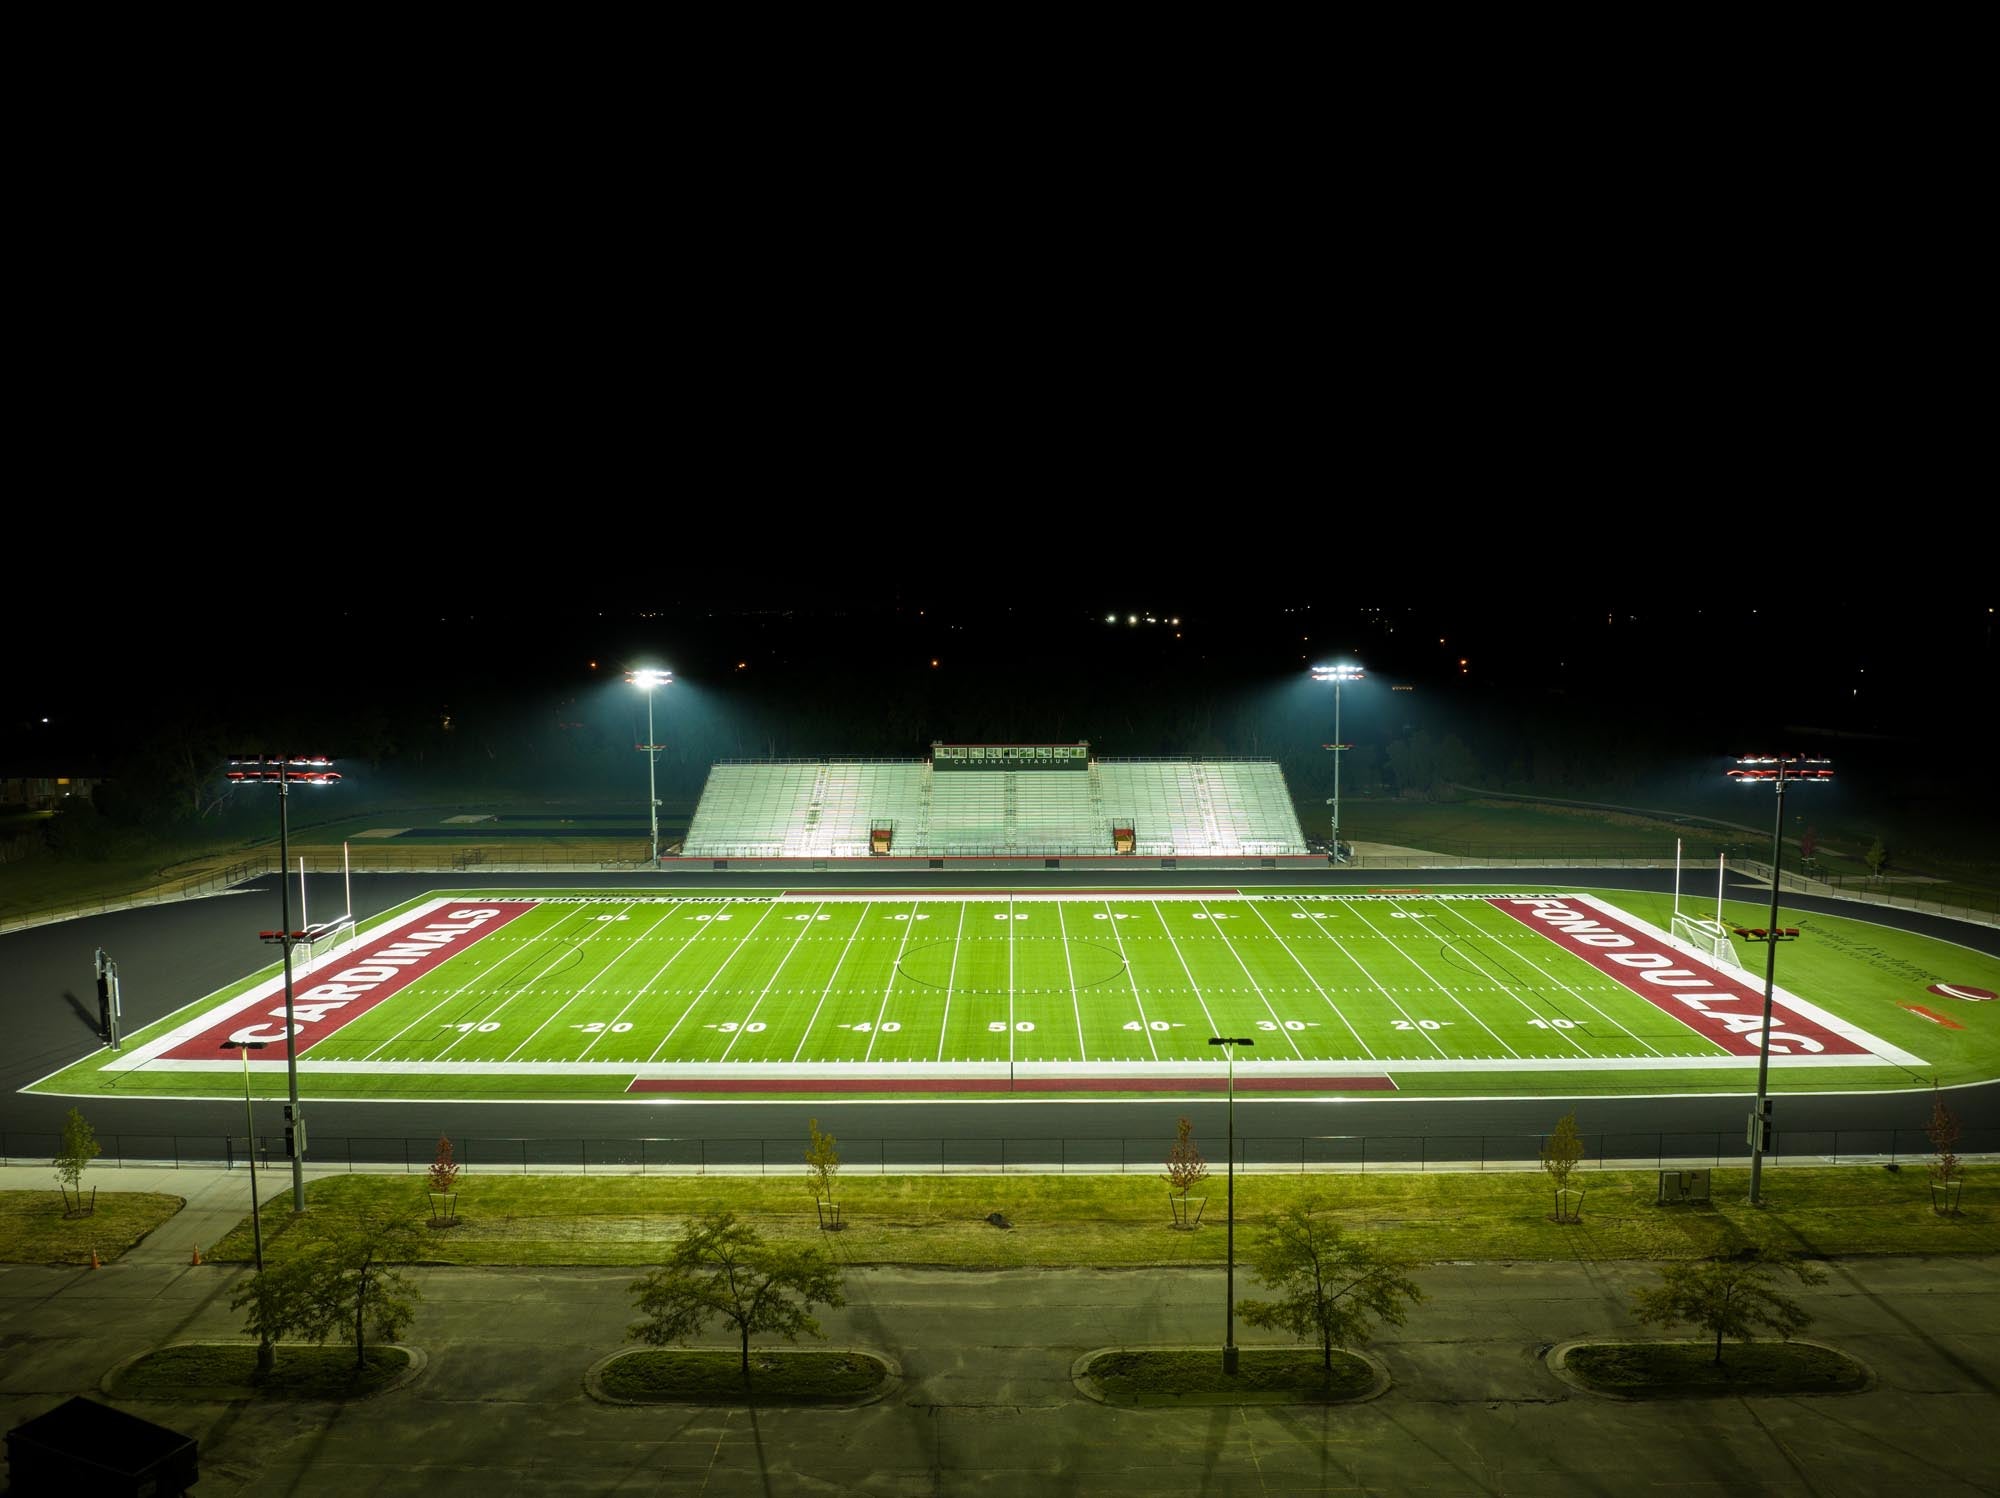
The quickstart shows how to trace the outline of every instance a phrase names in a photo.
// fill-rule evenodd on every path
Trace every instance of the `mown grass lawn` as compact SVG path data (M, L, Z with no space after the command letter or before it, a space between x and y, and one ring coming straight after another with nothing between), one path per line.
M102 1262L110 1262L130 1249L185 1206L183 1198L158 1192L104 1192L97 1194L93 1214L66 1219L61 1195L52 1179L47 1191L0 1191L0 1262L88 1266L93 1248ZM90 1187L85 1179L84 1200L90 1200Z
M1848 1356L1831 1349L1803 1343L1724 1343L1722 1363L1715 1363L1713 1342L1595 1344L1571 1349L1564 1368L1592 1389L1633 1397L1669 1397L1746 1395L1769 1396L1796 1394L1851 1392L1866 1386L1867 1370Z
M1324 1367L1319 1352L1308 1349L1239 1349L1238 1373L1224 1374L1218 1349L1195 1350L1123 1349L1099 1355L1083 1371L1108 1403L1148 1406L1200 1403L1291 1402L1318 1403L1352 1399L1368 1392L1374 1382L1374 1369L1364 1360L1336 1349L1330 1374Z
M410 1365L409 1353L399 1347L373 1346L366 1349L364 1368L358 1370L352 1346L278 1345L273 1372L261 1378L255 1373L256 1343L176 1345L149 1353L119 1372L114 1389L119 1397L213 1401L244 1398L343 1399L374 1394L402 1375Z
M866 1354L829 1350L777 1350L752 1346L749 1381L743 1379L740 1352L699 1349L647 1349L621 1355L604 1366L599 1377L605 1393L617 1398L644 1401L741 1402L745 1397L768 1403L804 1403L851 1400L875 1393L889 1373L882 1361Z
M462 1179L456 1228L424 1229L426 1262L463 1264L648 1264L659 1260L691 1214L727 1208L773 1240L820 1243L840 1262L980 1268L1220 1264L1226 1254L1220 1183L1211 1183L1208 1216L1196 1232L1173 1231L1164 1183L1141 1176L939 1176L858 1177L838 1188L847 1231L820 1234L811 1198L797 1178L468 1176ZM1660 1259L1732 1253L1752 1245L1814 1255L2000 1252L2000 1217L1975 1171L1957 1218L1932 1213L1924 1171L1858 1167L1787 1167L1765 1173L1765 1209L1744 1205L1748 1170L1716 1170L1711 1206L1663 1208L1655 1205L1655 1173L1586 1170L1577 1181L1588 1189L1580 1224L1554 1224L1548 1183L1539 1173L1251 1175L1237 1179L1237 1223L1249 1231L1296 1200L1324 1204L1346 1226L1415 1261ZM424 1225L429 1213L422 1176L353 1175L310 1182L308 1208L316 1215L398 1214ZM283 1254L291 1213L288 1198L266 1204L266 1253ZM247 1217L210 1256L247 1260L251 1251ZM997 1211L1013 1225L1001 1230L984 1220Z

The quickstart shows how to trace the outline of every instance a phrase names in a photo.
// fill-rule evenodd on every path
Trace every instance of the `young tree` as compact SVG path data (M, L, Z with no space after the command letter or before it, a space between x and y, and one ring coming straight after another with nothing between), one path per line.
M365 1367L366 1333L372 1328L377 1342L395 1341L409 1325L421 1292L394 1266L416 1257L419 1245L408 1224L393 1220L367 1219L322 1235L296 1228L282 1239L288 1251L268 1258L265 1270L239 1285L232 1297L232 1309L247 1309L245 1330L259 1336L260 1346L290 1339L322 1344L352 1328L358 1371ZM269 1363L260 1350L260 1369Z
M1195 1186L1206 1180L1210 1173L1204 1158L1192 1140L1192 1121L1184 1116L1178 1120L1176 1141L1171 1148L1166 1163L1166 1178L1170 1185L1170 1206L1173 1211L1175 1229L1191 1230L1198 1225L1205 1199L1199 1200L1191 1221L1188 1212L1188 1193Z
M838 1206L834 1199L834 1182L841 1163L834 1137L818 1131L816 1117L809 1120L809 1141L805 1156L809 1173L808 1184L819 1212L821 1229L828 1231L839 1231L843 1227Z
M1725 1335L1749 1342L1754 1328L1766 1328L1786 1340L1810 1325L1812 1318L1801 1306L1772 1286L1774 1274L1788 1274L1806 1286L1823 1283L1827 1275L1815 1265L1786 1254L1750 1249L1737 1257L1669 1262L1661 1267L1662 1283L1656 1287L1643 1287L1635 1291L1637 1319L1648 1324L1689 1324L1715 1334L1714 1364L1720 1366Z
M1331 1351L1367 1341L1371 1320L1401 1325L1407 1314L1406 1304L1420 1303L1425 1297L1405 1273L1408 1266L1387 1252L1359 1239L1349 1237L1324 1213L1298 1203L1288 1207L1246 1258L1252 1270L1276 1295L1271 1301L1241 1299L1236 1308L1250 1325L1287 1330L1300 1340L1318 1339L1325 1369L1331 1373Z
M441 1135L434 1160L427 1173L427 1183L433 1227L455 1224L456 1186L460 1170L455 1158L452 1144L448 1137Z
M1573 1109L1561 1118L1541 1148L1541 1165L1553 1183L1555 1195L1555 1219L1558 1223L1579 1220L1582 1192L1578 1191L1574 1213L1567 1210L1570 1178L1583 1156L1584 1149Z
M1889 856L1879 834L1874 839L1865 856L1872 877L1879 878L1884 868L1888 866Z
M766 1244L758 1233L726 1210L693 1218L665 1265L632 1283L636 1307L643 1319L629 1330L630 1337L656 1346L689 1340L717 1316L735 1326L740 1336L742 1378L749 1383L748 1347L752 1334L769 1332L795 1343L800 1335L825 1336L811 1312L816 1305L837 1307L846 1304L838 1270L823 1250Z
M92 1128L77 1109L72 1106L65 1121L58 1154L52 1162L62 1190L66 1218L94 1213L95 1187L86 1207L81 1190L81 1182L86 1166L102 1152Z
M1933 1209L1941 1214L1956 1213L1958 1194L1962 1184L1962 1161L1955 1155L1955 1147L1963 1131L1958 1118L1944 1103L1940 1094L1934 1089L1933 1112L1926 1131L1934 1152L1930 1168Z

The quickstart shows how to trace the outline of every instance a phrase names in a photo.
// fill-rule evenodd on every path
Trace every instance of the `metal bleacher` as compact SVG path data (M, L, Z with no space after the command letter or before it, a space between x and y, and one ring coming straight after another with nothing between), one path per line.
M1087 772L1012 770L934 772L928 760L725 761L713 767L683 846L683 856L702 858L867 857L873 829L893 828L892 855L923 857L1110 855L1113 827L1134 827L1136 856L1280 856L1306 853L1297 818L1277 762L1268 760L1110 759L1092 761Z

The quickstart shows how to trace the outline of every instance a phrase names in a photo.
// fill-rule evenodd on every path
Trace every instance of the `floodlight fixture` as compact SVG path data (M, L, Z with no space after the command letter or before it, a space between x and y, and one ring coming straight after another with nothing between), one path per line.
M1312 667L1313 680L1324 682L1330 681L1337 682L1364 680L1365 672L1360 666L1344 663Z
M1772 783L1776 788L1773 841L1770 870L1771 896L1769 921L1764 928L1735 928L1737 935L1766 944L1767 955L1755 1109L1748 1119L1747 1140L1751 1153L1751 1173L1748 1204L1761 1207L1761 1181L1763 1158L1772 1140L1772 1105L1768 1095L1768 1075L1774 998L1776 950L1780 942L1797 938L1797 928L1782 927L1778 921L1782 848L1783 802L1787 782L1828 783L1833 777L1832 761L1824 757L1763 755L1738 757L1737 768L1727 773L1740 784Z
M645 667L626 672L626 680L646 692L648 719L647 744L638 747L648 754L649 776L649 803L652 865L657 870L659 857L658 801L657 792L656 765L659 746L654 729L653 697L656 687L672 685L673 681L672 671L666 669Z

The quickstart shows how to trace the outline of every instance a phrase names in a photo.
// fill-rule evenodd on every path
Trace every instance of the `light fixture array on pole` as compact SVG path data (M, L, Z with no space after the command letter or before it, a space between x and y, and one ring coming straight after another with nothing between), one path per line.
M342 779L325 756L301 757L279 755L231 759L228 777L234 784L276 784L280 806L280 850L278 872L281 902L281 922L278 931L260 933L265 940L282 946L286 1035L285 1040L289 1101L286 1110L288 1140L291 1145L294 1212L305 1211L303 1166L306 1149L304 1122L300 1102L297 1066L292 949L297 942L310 939L308 931L292 929L286 868L289 862L288 789L293 782L325 787L336 784Z
M652 862L657 868L659 857L659 800L657 796L656 771L657 754L660 748L654 728L653 699L655 688L672 684L672 671L656 668L640 668L626 673L626 681L645 690L648 714L647 744L636 746L649 754L649 802Z
M1234 1165L1233 1122L1234 1112L1233 1065L1234 1049L1238 1046L1254 1046L1254 1039L1246 1037L1210 1037L1208 1044L1224 1047L1228 1062L1227 1155L1227 1226L1225 1314L1225 1341L1223 1351L1223 1373L1234 1376L1238 1369L1239 1357L1233 1338L1233 1181Z
M1365 673L1361 667L1347 662L1312 668L1312 679L1317 682L1330 682L1336 686L1336 709L1335 742L1322 746L1334 753L1334 790L1331 826L1332 842L1331 851L1333 862L1341 863L1340 814L1339 804L1341 755L1351 746L1341 740L1341 693L1344 682L1364 680Z
M1767 945L1767 957L1755 1107L1748 1118L1747 1139L1751 1152L1751 1173L1748 1201L1751 1206L1761 1206L1761 1179L1764 1154L1769 1150L1773 1135L1773 1107L1767 1091L1774 1000L1776 951L1778 942L1797 938L1798 928L1782 928L1778 922L1784 796L1787 783L1830 783L1834 775L1829 759L1798 756L1740 757L1728 776L1742 784L1775 783L1777 794L1771 862L1771 898L1768 928L1732 928L1739 938Z

